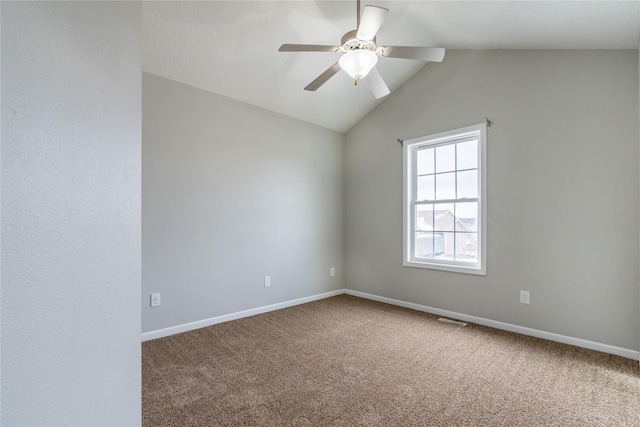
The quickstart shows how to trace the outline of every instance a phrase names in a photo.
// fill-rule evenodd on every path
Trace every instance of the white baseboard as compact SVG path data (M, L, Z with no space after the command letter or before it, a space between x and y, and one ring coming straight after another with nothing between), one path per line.
M142 342L147 341L197 329L210 326L221 323L285 308L310 302L343 294L345 293L346 289L342 289L315 295L256 308L228 314L188 323L152 331L142 333Z
M640 360L640 352L638 351L567 336L557 334L492 320L422 305L374 295L362 292L346 289L345 294L403 307L473 323L498 329L535 337L594 350L635 360Z
M346 294L402 307L464 321L503 330L594 350L635 360L640 360L640 352L638 351L609 345L520 326L432 307L347 289L338 290L274 304L197 321L148 332L142 333L142 341L147 341L197 329L229 321L277 310L343 294Z

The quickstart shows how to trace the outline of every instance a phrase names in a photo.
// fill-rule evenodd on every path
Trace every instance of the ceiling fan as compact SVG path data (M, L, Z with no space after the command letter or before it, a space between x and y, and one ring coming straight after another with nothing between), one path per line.
M342 37L340 46L299 44L283 44L278 50L282 52L341 52L342 55L338 61L321 74L303 89L313 92L342 69L354 79L356 86L360 79L366 78L375 98L381 98L391 93L382 77L375 67L379 57L403 58L434 62L441 62L445 54L445 48L402 46L387 46L377 47L375 35L382 24L389 10L385 8L369 5L365 6L362 15L360 15L360 0L357 0L357 29L348 32Z

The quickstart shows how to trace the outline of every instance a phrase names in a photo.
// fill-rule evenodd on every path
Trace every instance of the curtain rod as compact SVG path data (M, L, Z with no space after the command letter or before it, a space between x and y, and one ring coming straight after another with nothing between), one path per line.
M492 123L490 119L486 118L485 119L485 123L488 128L491 129L491 127ZM398 137L397 142L401 145L399 146L403 147L404 140L399 138Z

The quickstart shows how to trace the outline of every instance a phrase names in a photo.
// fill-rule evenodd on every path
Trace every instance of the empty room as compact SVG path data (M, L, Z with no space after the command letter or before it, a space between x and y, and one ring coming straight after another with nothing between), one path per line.
M640 426L640 76L639 67L640 1L330 1L28 2L3 0L0 6L1 73L0 288L0 424L8 426L273 426L450 426Z

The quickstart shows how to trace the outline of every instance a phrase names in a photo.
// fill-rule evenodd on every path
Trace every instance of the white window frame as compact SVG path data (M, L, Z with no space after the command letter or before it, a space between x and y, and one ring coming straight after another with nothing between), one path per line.
M404 141L403 146L403 265L407 267L413 267L481 275L486 275L487 252L486 247L487 228L486 175L487 132L486 123L480 124ZM478 262L473 264L466 262L451 260L426 259L413 257L413 250L415 231L415 208L417 196L416 182L417 178L416 165L417 151L426 146L433 147L461 142L470 138L478 138L478 218L477 222L478 242ZM451 203L469 199L451 199Z

